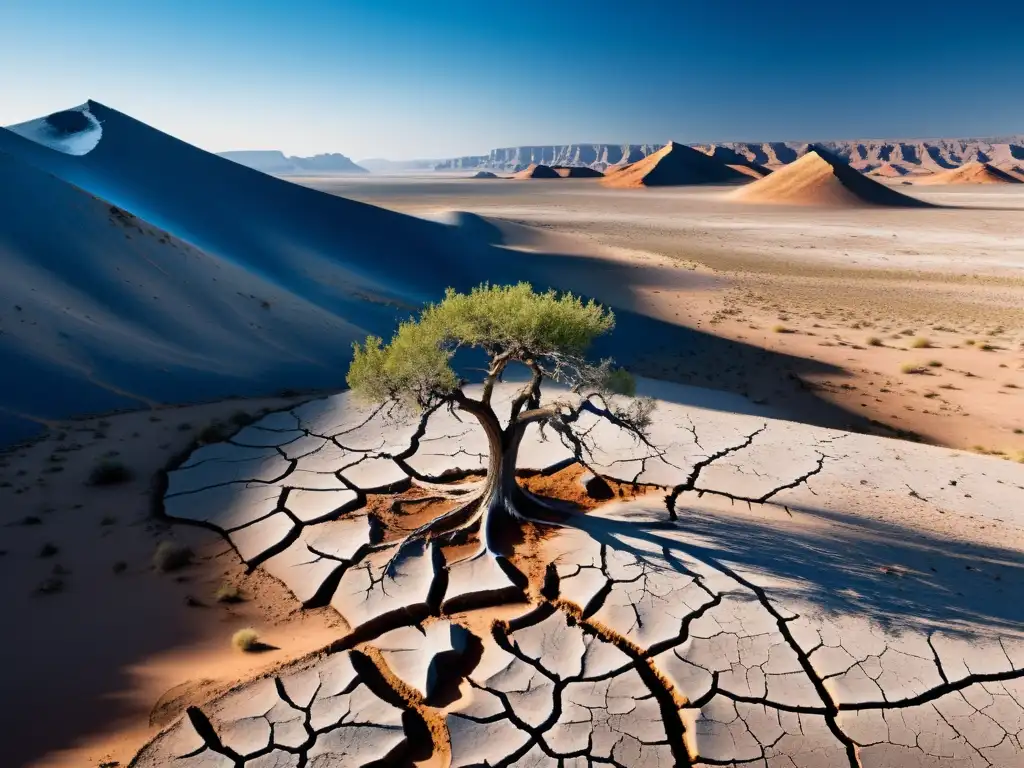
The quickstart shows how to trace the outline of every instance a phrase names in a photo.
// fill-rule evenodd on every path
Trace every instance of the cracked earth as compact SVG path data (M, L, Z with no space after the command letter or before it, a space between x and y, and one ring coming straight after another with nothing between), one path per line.
M597 475L650 488L649 495L574 515L530 545L545 566L534 578L516 557L461 559L465 553L427 541L395 553L387 522L367 505L369 495L449 487L486 467L486 438L476 426L442 410L421 421L361 405L345 393L269 415L224 442L199 448L168 476L164 508L169 518L220 530L249 568L262 568L285 584L303 606L333 606L349 628L324 652L189 711L136 756L135 766L267 768L420 764L463 766L749 766L759 768L1024 767L1024 616L1020 510L1024 509L1024 468L991 458L686 406L686 388L641 381L659 399L649 443L637 442L600 419L583 425L583 442L571 447L533 430L521 449L521 469L544 473L580 462ZM499 385L495 399L511 400L517 385Z

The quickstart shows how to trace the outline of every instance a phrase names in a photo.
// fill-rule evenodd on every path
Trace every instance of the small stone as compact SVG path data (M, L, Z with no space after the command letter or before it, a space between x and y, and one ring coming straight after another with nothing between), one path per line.
M589 472L581 476L579 481L586 491L589 497L596 500L607 500L613 498L614 494L609 484L601 477Z

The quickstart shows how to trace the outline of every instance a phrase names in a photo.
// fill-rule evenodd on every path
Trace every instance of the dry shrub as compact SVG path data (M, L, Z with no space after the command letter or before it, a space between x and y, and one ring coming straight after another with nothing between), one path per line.
M183 568L191 563L194 555L193 551L187 546L171 541L163 541L157 547L153 556L153 567L160 572L170 572Z
M258 632L252 628L246 628L236 631L232 637L232 645L239 650L246 652L251 652L258 649L261 646Z

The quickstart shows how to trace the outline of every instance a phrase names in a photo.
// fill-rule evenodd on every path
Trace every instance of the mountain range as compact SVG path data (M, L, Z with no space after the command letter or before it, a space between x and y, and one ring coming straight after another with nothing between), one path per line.
M311 175L367 173L367 169L355 163L345 155L337 153L321 154L309 157L286 156L278 150L244 150L220 152L219 156L261 172L279 175Z

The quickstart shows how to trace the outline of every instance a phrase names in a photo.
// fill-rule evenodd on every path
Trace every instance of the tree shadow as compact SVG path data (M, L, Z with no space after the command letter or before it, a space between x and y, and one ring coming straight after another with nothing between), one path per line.
M618 506L615 515L576 516L571 525L612 549L629 552L654 566L676 570L672 555L685 555L709 564L753 576L753 581L771 581L769 596L778 603L810 603L827 616L860 616L890 630L941 631L988 638L1001 631L1019 633L1024 623L1024 602L1017 599L1024 584L1024 565L1019 550L957 541L917 529L911 529L834 510L808 507L798 510L812 519L803 521L788 518L781 508L766 505L764 520L701 509L681 509L678 521L669 520L666 509L648 501ZM664 554L651 556L653 543Z

